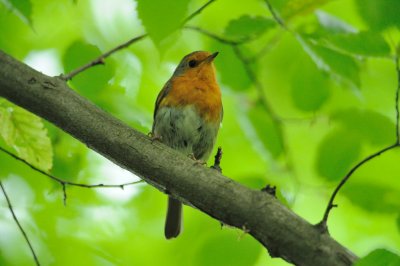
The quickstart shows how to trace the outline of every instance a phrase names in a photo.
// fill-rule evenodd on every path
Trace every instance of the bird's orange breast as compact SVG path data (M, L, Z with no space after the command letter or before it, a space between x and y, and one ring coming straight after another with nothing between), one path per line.
M221 93L218 85L214 79L200 78L194 75L186 75L182 76L173 77L170 81L171 88L167 96L161 101L160 106L166 106L183 107L189 105L193 105L198 111L200 116L208 122L220 123L222 118L222 108Z

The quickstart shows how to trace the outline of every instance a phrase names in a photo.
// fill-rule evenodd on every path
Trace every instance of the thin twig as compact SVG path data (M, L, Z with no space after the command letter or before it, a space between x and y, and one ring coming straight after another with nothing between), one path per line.
M290 31L284 22L279 16L273 8L269 1L270 0L265 0L265 2L270 12L277 23L281 25L283 29Z
M86 70L87 69L100 64L104 64L104 59L108 57L117 51L118 51L131 45L131 44L136 42L148 36L146 35L148 34L144 34L133 38L122 44L116 47L101 55L95 59L85 65L82 66L70 72L70 73L61 75L60 78L66 81L70 80L71 79L78 74Z
M232 40L221 37L215 34L201 28L194 26L185 26L184 29L187 29L199 32L203 34L224 44L231 45L239 45L244 43L248 41L247 39L239 41Z
M322 220L318 225L323 231L327 231L327 222L329 215L329 214L332 209L332 208L337 207L337 205L333 203L337 194L341 188L348 180L357 169L369 161L382 154L386 152L399 146L399 145L400 144L396 143L392 145L391 145L380 150L368 156L355 165L340 182L338 185L335 189L331 196Z
M395 101L396 119L396 143L399 144L400 144L400 128L399 121L400 123L399 103L400 85L400 68L399 57L398 54L395 58L396 71L397 75L397 87Z
M253 55L246 58L246 61L250 63L251 63L257 60L260 60L261 57L269 52L275 47L276 47L279 42L282 38L283 34L282 35L282 31L280 31L272 38L257 52Z
M261 83L254 72L251 68L242 52L238 46L233 46L234 51L239 60L241 61L244 68L248 76L252 82L253 82L258 93L258 97L261 103L266 110L271 116L274 121L278 124L281 124L281 120L280 118L275 112L269 103L263 87Z
M208 2L194 12L185 19L182 23L182 25L186 25L185 24L196 16L200 14L206 7L215 1L217 0L209 0Z
M7 202L8 206L9 209L12 215L14 220L19 228L29 247L35 261L36 265L40 266L40 264L37 256L29 239L26 233L19 222L19 221L15 214L9 198L1 181L0 182L0 186Z
M64 194L64 198L66 198L65 193L65 185L74 186L85 188L119 188L124 189L125 185L126 186L137 184L143 182L143 180L142 180L131 182L120 184L89 184L77 183L64 180L50 174L40 169L14 154L1 147L0 146L0 150L5 153L17 160L24 163L25 164L34 170L42 174L59 183L63 188Z
M329 217L330 212L333 208L338 206L333 203L336 196L341 188L348 180L357 169L372 159L378 156L387 151L395 148L400 146L400 130L399 121L400 117L399 106L400 82L400 65L398 56L395 57L395 62L397 77L397 86L395 100L396 124L396 132L395 130L396 138L396 143L368 156L353 167L341 181L335 189L331 196L324 214L322 221L316 225L323 231L327 233L327 221Z
M142 35L135 37L120 45L119 45L98 57L85 65L82 66L74 70L67 74L64 74L60 75L60 78L66 81L70 80L71 79L78 74L86 70L87 69L97 65L104 64L104 59L108 57L114 53L125 48L138 41L143 39L149 35L147 34L142 34ZM210 0L190 15L183 21L183 25L199 14L209 5L216 0Z

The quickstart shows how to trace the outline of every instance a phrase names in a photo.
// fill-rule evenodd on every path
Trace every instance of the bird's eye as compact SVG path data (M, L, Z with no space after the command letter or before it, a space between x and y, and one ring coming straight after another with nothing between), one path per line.
M197 65L197 61L195 60L190 60L188 64L189 66L189 67L193 68Z

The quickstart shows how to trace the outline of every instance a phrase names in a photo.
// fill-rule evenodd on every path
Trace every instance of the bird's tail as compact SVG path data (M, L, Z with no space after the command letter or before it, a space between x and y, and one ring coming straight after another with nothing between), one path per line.
M165 235L166 239L169 239L174 238L178 236L181 230L181 225L182 207L182 203L179 201L171 197L169 197L168 204L168 208L166 220L165 225Z

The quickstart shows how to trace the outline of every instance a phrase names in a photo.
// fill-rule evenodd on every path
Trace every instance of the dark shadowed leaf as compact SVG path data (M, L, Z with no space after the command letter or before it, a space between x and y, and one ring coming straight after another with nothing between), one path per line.
M108 59L106 64L92 67L80 73L70 81L78 90L79 92L93 100L106 85L113 75L112 61ZM101 55L100 50L96 46L80 41L76 41L69 46L63 57L63 63L66 74L67 73L81 66L86 64Z
M376 249L370 253L366 256L362 258L353 265L355 266L399 266L400 264L400 256L390 251L383 249Z
M259 16L255 17L252 17L248 15L245 15L237 19L231 20L225 29L225 35L229 38L236 40L244 40L253 38L258 36L263 33L267 30L272 28L277 24L274 20L267 18Z
M400 208L400 191L397 190L391 187L387 187L380 185L376 185L368 183L356 183L352 182L347 184L343 189L344 195L349 199L356 205L360 207L366 211L372 212L385 213L397 213Z
M340 123L348 129L358 134L360 138L364 139L368 142L373 145L382 146L388 144L394 143L395 139L395 124L387 117L379 113L373 111L367 110L348 109L346 110L342 110L333 115L332 119Z
M359 156L361 149L361 143L358 135L350 131L344 129L340 129L332 132L326 136L320 144L318 150L316 160L316 165L318 173L330 181L335 181L345 176L345 175L356 161Z
M396 0L356 0L358 11L361 17L369 26L372 30L376 30L380 31L392 26L400 27L400 18L399 14L400 6L400 1Z

